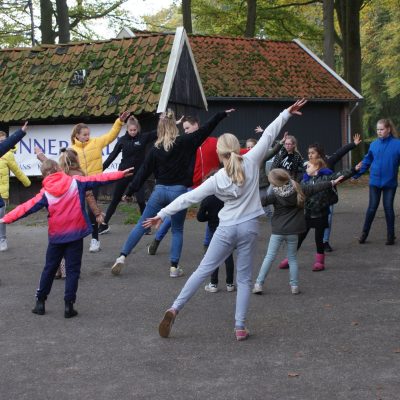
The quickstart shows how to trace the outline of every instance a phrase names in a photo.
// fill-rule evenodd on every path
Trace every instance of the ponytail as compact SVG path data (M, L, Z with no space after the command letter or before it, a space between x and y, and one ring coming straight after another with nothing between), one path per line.
M228 176L233 182L239 186L243 185L245 181L245 176L243 166L243 159L240 153L240 145L238 139L234 135L229 133L225 133L218 138L217 147L217 152L224 165L224 168Z
M80 167L78 155L76 151L70 148L61 148L60 151L59 163L62 170L67 174L69 174L71 170L78 171L80 171L84 176L83 172Z
M302 190L301 185L296 181L291 179L291 182L294 188L297 193L297 206L300 208L304 208L305 199L305 195L303 191Z

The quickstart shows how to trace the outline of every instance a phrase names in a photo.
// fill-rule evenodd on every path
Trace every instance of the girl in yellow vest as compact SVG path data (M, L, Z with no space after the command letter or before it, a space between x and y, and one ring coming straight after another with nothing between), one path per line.
M101 136L92 138L90 136L90 129L86 124L80 123L74 126L71 136L72 147L78 154L80 166L86 176L94 175L102 172L102 151L105 147L116 139L121 129L129 115L129 111L124 111L115 122L109 132ZM100 249L100 243L98 239L98 226L94 215L89 208L88 212L93 229L91 242L89 250L91 252L98 252ZM98 190L94 188L93 193L97 200Z
M30 186L31 182L29 179L22 171L19 167L15 159L14 154L15 150L13 149L4 154L0 159L0 196L4 201L4 206L0 208L0 219L5 215L6 203L9 198L9 172L11 171L22 184L26 187ZM0 224L0 251L6 251L8 248L6 237L6 224ZM6 133L0 130L0 143L6 139Z

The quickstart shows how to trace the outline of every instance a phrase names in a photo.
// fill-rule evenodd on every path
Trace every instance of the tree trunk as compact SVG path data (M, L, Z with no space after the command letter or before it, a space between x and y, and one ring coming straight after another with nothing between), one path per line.
M182 0L182 6L183 24L185 31L190 34L192 33L192 25L191 6L191 0Z
M244 36L249 38L253 38L255 35L256 21L257 1L258 0L247 0L247 15L246 28Z
M59 43L70 43L70 36L69 13L68 6L66 0L56 0L56 8L57 12L56 17L57 22L59 31Z
M335 35L334 24L334 0L323 0L323 14L324 36L324 62L335 71L334 48Z
M361 94L361 68L362 64L361 57L360 30L360 10L365 0L354 0L350 1L344 0L335 0L335 8L337 12L339 25L342 37L342 49L344 68L344 79ZM361 107L357 107L351 117L351 127L352 133L363 133L362 118L362 111ZM355 156L356 161L359 159L362 146L358 146Z
M40 28L42 40L41 40L43 44L55 44L55 35L53 29L52 20L53 12L53 8L52 4L50 0L40 0L40 7L41 21Z

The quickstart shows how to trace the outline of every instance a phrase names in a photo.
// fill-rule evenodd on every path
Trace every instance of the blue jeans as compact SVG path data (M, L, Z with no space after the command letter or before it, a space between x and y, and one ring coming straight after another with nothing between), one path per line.
M370 230L373 221L378 207L380 202L381 196L383 192L383 204L385 215L387 227L387 236L394 236L394 231L395 217L393 205L397 187L387 187L381 188L374 186L369 186L369 203L364 224L363 231L368 234Z
M176 300L174 302L172 307L177 310L181 310L205 280L218 266L222 264L235 248L237 252L237 272L236 276L237 286L237 290L235 320L235 327L244 327L246 318L251 290L251 279L254 255L256 254L257 239L259 230L258 218L243 222L237 225L218 227L213 236L207 251L200 264L187 281Z
M332 204L329 208L328 223L329 225L324 231L323 241L324 243L329 242L332 226L333 213L334 207Z
M161 242L165 236L168 232L171 226L171 219L168 217L164 219L164 220L157 231L155 236L155 240ZM212 235L211 234L209 228L207 223L204 240L203 242L204 246L208 246L211 240Z
M143 221L156 215L160 210L182 194L187 193L187 187L182 185L175 185L171 186L161 185L156 185L155 188L148 201L141 217L130 233L121 251L121 254L129 255L145 233L145 229L142 225ZM170 251L170 260L174 263L178 263L180 258L183 242L183 228L187 210L186 209L179 212L171 217L172 227L172 239Z
M269 243L266 255L261 266L256 282L261 285L263 284L272 264L276 257L281 244L284 240L287 244L287 256L289 264L289 270L290 286L298 286L298 265L296 256L297 252L298 235L280 235L272 234Z

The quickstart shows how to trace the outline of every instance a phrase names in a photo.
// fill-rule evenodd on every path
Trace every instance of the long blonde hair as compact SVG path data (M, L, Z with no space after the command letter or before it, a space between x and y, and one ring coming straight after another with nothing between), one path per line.
M79 159L78 155L76 151L70 148L63 148L59 151L61 152L59 159L59 164L61 168L65 173L69 175L71 170L74 171L78 171L82 173L83 176L84 174L79 163Z
M165 151L169 151L172 148L179 133L179 131L176 125L176 121L174 113L171 109L169 109L160 115L157 131L157 135L158 137L154 145L154 146L158 148L163 147Z
M232 181L239 186L243 185L245 179L245 175L243 167L243 159L240 153L240 144L238 140L234 135L229 133L225 133L218 138L217 145L217 152L220 159L223 163L225 171Z
M289 174L286 170L279 168L270 171L268 175L268 180L272 185L277 187L281 187L291 182L297 194L297 205L300 209L304 207L305 197L304 193L301 188L300 184L291 178Z

